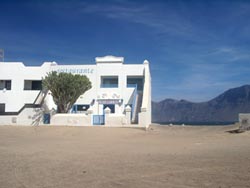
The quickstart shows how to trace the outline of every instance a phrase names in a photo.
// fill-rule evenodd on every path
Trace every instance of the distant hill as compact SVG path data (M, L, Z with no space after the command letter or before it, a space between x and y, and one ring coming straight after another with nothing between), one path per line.
M210 122L218 123L233 122L238 121L238 113L245 113L250 112L250 85L245 85L240 87L231 89L228 90L217 97L211 100L206 102L196 103L183 100L166 99L160 102L152 102L152 122L159 123L176 123L180 122L191 123L212 123Z

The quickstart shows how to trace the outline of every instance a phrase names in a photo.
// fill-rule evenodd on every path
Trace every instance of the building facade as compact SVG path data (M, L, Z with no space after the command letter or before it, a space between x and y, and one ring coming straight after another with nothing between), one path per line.
M123 126L148 126L151 122L151 79L150 75L149 64L146 60L141 64L124 64L124 57L105 56L105 57L95 57L96 64L72 65L60 65L54 62L45 62L40 66L26 66L20 62L0 62L0 124L33 125L31 124L74 125L103 125L108 126L112 125ZM75 74L86 75L92 83L92 88L80 96L72 108L69 114L56 114L56 106L53 101L51 94L42 92L42 79L51 71L63 72Z

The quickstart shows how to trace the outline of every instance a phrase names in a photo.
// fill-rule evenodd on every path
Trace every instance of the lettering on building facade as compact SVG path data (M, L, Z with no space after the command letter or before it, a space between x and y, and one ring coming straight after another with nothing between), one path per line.
M62 68L55 70L59 73L62 72L76 74L93 74L94 70L93 68Z

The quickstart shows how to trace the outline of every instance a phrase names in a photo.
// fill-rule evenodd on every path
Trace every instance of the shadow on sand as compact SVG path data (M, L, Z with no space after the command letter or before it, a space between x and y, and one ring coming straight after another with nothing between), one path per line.
M245 132L245 130L244 130L237 128L239 129L235 129L227 131L225 131L232 134L236 134Z

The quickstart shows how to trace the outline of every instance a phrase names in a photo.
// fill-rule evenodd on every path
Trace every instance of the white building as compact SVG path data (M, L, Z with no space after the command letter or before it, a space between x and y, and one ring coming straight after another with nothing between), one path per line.
M124 57L105 56L96 58L96 64L82 65L59 65L54 62L46 62L39 66L26 66L20 62L0 62L0 125L36 125L49 123L53 125L73 125L86 126L104 124L104 126L138 126L147 127L151 122L151 80L150 76L149 63L145 60L143 64L124 64ZM46 94L42 92L42 80L49 71L65 72L75 74L86 75L92 83L92 88L79 97L72 109L70 114L57 114L52 110L56 108L50 93ZM51 116L50 121L45 119Z

